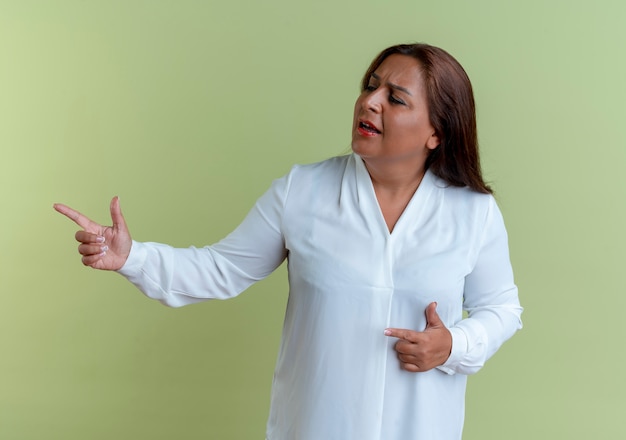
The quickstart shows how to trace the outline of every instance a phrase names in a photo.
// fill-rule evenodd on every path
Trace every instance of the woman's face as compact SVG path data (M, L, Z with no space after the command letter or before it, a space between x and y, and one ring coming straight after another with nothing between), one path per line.
M352 137L352 150L367 163L374 161L394 162L422 168L430 150L439 146L439 139L430 123L427 101L420 63L410 56L395 54L386 58L370 77L368 86L360 95L355 103Z

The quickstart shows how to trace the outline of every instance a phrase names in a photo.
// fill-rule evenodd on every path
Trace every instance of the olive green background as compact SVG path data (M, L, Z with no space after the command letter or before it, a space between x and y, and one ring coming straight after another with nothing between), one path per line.
M486 177L493 184L508 227L512 259L523 305L525 327L476 375L469 379L465 439L626 439L624 356L626 181L626 107L626 7L622 1L373 1L369 0L263 1L56 1L0 0L0 190L2 205L0 229L0 439L262 439L286 298L285 267L234 300L171 310L145 298L120 276L82 267L73 237L76 226L53 211L53 202L64 202L101 222L109 223L109 198L118 194L134 239L184 246L210 244L230 232L273 179L286 173L292 164L317 161L348 151L353 106L362 72L380 49L399 42L425 41L447 49L463 64L473 81L478 105L479 133Z

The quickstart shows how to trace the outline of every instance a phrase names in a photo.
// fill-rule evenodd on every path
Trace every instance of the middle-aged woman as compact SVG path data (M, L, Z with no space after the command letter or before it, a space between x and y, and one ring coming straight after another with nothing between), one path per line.
M237 228L219 243L201 248L177 249L161 244L132 242L117 197L111 201L112 227L103 227L63 204L54 207L84 229L75 234L84 265L119 272L150 297L174 308L214 298L229 299L272 272L287 258L290 292L274 379L266 438L270 440L356 439L361 440L441 440L462 438L466 376L479 370L501 345L521 327L521 311L509 258L507 236L501 214L481 174L478 152L474 100L470 82L461 65L444 50L424 44L390 46L376 57L362 79L362 91L355 104L352 137L352 154L294 168L285 176L275 181Z

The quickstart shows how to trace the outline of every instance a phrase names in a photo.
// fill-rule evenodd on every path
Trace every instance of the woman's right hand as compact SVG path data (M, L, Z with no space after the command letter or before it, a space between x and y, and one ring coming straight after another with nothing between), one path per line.
M79 242L78 251L82 256L82 264L96 269L107 270L118 270L124 265L130 252L132 240L120 208L119 199L116 195L111 201L110 208L112 226L104 226L94 222L79 212L63 204L54 204L54 209L73 221L83 229L75 233L75 238Z

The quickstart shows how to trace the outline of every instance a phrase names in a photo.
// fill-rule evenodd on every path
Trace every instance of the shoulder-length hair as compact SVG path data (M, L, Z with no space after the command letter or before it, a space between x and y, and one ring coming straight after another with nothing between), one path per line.
M367 88L371 75L389 55L398 54L410 56L416 59L421 65L426 90L430 122L440 140L440 145L431 151L427 158L425 167L452 186L467 187L477 192L491 194L492 190L483 180L480 162L477 134L475 104L471 83L467 74L461 65L447 52L439 48L425 44L401 44L384 49L371 63L362 80L361 92Z

